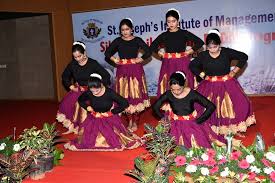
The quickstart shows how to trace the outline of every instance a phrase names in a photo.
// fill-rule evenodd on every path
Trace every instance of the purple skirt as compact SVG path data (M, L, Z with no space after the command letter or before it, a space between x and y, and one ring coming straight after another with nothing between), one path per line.
M187 86L188 86L193 89L194 87L194 76L190 70L189 67L190 62L190 58L186 57L181 57L183 58L164 58L162 61L158 84L157 95L158 97L164 93L169 89L169 79L171 75L171 74L177 71L182 71L186 74L187 82Z
M255 117L253 113L251 103L246 95L243 91L239 83L234 77L230 79L225 81L217 81L215 82L207 80L203 80L198 86L197 91L199 92L213 102L216 106L216 110L206 122L211 125L213 131L218 134L227 134L231 133L234 134L240 132L245 132L248 126L256 123ZM195 107L199 114L203 113L204 108L198 105Z
M75 133L77 133L77 129L79 125L80 122L84 121L87 115L87 113L85 109L81 108L78 102L78 97L85 91L79 91L81 90L77 91L79 92L69 91L66 95L62 100L59 106L59 107L56 118L58 122L61 122L65 128L67 128L71 131Z
M67 149L75 151L121 151L127 149L133 149L138 147L141 145L141 141L139 137L128 132L123 125L120 117L117 115L109 116L111 117L95 118L93 115L89 114L84 122L80 126L78 136L78 138L71 141L71 142L64 145Z
M173 120L172 119L171 124L170 134L175 137L177 146L178 145L183 145L188 148L190 148L193 146L203 147L208 148L212 148L211 144L214 142L218 142L224 144L226 143L225 139L220 135L215 134L207 123L197 124L195 120Z
M146 109L144 108L150 107L150 101L148 95L147 87L146 82L145 75L142 64L127 64L123 65L118 65L117 68L116 76L115 91L122 96L127 99L130 105L129 108L131 112L130 113L140 112L144 110Z

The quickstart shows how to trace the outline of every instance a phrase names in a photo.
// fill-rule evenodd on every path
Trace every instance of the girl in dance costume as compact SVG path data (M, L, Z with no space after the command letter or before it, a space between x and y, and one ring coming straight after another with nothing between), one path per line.
M211 126L214 131L218 134L228 134L230 133L235 134L239 132L245 132L248 126L256 123L256 120L252 110L251 103L237 80L235 76L245 65L247 63L248 57L245 53L229 48L221 47L220 33L217 29L209 30L209 33L206 39L207 50L200 53L197 58L192 61L190 65L190 68L194 74L202 78L203 80L198 86L197 91L212 101L217 107L215 111L207 121ZM238 60L237 64L231 71L231 64L232 60ZM197 111L202 114L203 109L198 105Z
M166 14L166 19L168 30L159 35L151 44L150 48L152 52L158 52L159 56L162 57L162 63L159 77L157 93L158 97L166 91L169 87L168 81L171 74L178 70L182 71L186 73L188 86L191 88L194 88L194 77L191 71L189 70L190 56L195 51L202 47L204 43L202 40L190 32L186 30L182 30L179 26L180 14L177 9L170 9ZM193 44L192 48L186 51L186 46L188 42L192 42ZM164 46L165 52L159 51L160 46Z
M194 90L189 87L185 87L186 81L186 76L182 71L177 71L171 75L169 80L170 90L168 90L163 94L160 97L156 102L153 107L154 112L161 118L165 116L160 110L161 105L165 102L168 102L170 106L170 110L166 114L170 120L171 124L170 134L176 138L176 143L179 145L183 145L188 148L195 146L199 146L203 147L210 148L212 142L216 142L220 145L224 145L225 141L223 137L215 134L208 125L204 123L211 115L215 109L215 105L206 98ZM199 116L194 108L194 103L197 103L205 109L203 113Z
M130 134L128 130L124 126L119 115L118 114L124 111L129 105L126 99L116 93L111 89L105 86L103 83L101 75L93 73L88 81L88 85L89 89L80 96L78 100L81 107L87 110L88 113L86 119L80 124L79 129L78 137L65 145L65 148L75 151L121 151L125 149L132 149L137 147L141 145L140 140L137 136Z
M128 19L123 19L120 23L119 28L121 36L117 38L112 42L108 48L105 53L106 58L114 62L117 66L116 78L115 87L115 91L122 96L127 99L130 105L126 110L129 123L127 128L131 131L137 131L137 123L139 120L140 113L150 106L150 101L148 97L145 75L142 63L146 59L150 57L151 55L150 49L142 39L133 35L133 24L131 19L127 18ZM138 55L140 48L144 51L143 55L139 58ZM113 56L117 51L119 58Z
M87 86L88 80L91 74L95 72L99 73L102 77L105 84L108 85L110 84L110 75L97 61L92 59L87 56L86 50L86 46L83 42L77 41L73 43L72 50L73 59L67 66L64 71L62 75L62 80L63 84L67 90L70 90L67 94L62 100L59 106L58 112L56 117L58 121L62 123L64 127L69 129L66 133L73 132L77 134L79 123L83 121L86 111L81 109L77 101L79 96L85 91L87 90Z

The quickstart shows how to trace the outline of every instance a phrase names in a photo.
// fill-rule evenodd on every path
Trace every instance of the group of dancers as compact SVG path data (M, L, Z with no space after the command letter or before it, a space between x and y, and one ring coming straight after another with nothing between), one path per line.
M106 50L105 54L106 60L114 63L117 69L114 86L110 89L110 75L97 61L87 57L85 44L78 41L73 43L72 50L73 59L64 70L62 77L63 84L69 91L61 102L57 115L57 120L62 123L64 127L68 128L68 133L73 132L77 134L77 138L65 144L65 148L76 151L121 151L125 149L132 149L142 145L142 139L132 132L137 131L140 113L151 106L146 85L146 79L143 67L143 62L150 57L154 52L158 54L162 61L158 84L157 95L158 99L153 105L153 111L159 118L166 117L171 123L170 134L174 136L178 145L183 145L189 148L195 144L199 146L210 148L213 141L225 144L224 135L230 134L239 134L246 131L247 127L256 123L255 117L249 100L243 91L235 76L246 65L248 57L245 53L221 46L221 35L217 29L210 30L204 43L200 38L190 32L179 28L180 13L175 9L169 9L166 14L167 31L160 34L152 43L150 47L139 37L133 36L133 21L128 18L121 20L119 27L121 36L115 39ZM191 55L202 47L205 43L207 49L199 53L196 58L190 61ZM124 113L127 117L128 127L123 126L121 117ZM231 60L237 60L238 64L231 69ZM190 49L186 50L188 41L193 43ZM201 81L195 88L195 80ZM138 57L141 49L142 56ZM118 52L118 57L113 56Z

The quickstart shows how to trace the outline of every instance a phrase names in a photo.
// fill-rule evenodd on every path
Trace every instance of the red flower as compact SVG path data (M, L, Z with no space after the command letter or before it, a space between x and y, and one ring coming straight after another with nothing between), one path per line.
M244 159L245 160L241 160L238 164L239 167L243 169L245 169L249 168L250 164Z
M183 156L178 156L175 158L176 166L181 166L185 164L186 162L186 158Z
M203 163L208 166L212 166L212 168L215 164L216 166L216 161L215 160L211 158L212 159L209 159Z
M216 153L215 150L211 149L208 149L207 154L209 157L210 158L211 158L215 157Z
M264 165L268 167L272 166L271 165L269 161L266 159L264 158L261 160Z
M190 163L190 165L200 165L201 164L200 160L196 159L194 161L193 159Z
M231 153L231 158L230 156L231 160L238 160L239 158L242 154L240 151L236 151Z
M218 163L219 164L225 164L223 163L227 162L226 158L222 158Z
M243 178L244 174L242 173L239 174L240 180Z
M254 180L256 176L257 175L253 172L249 172L248 175L248 179L250 180Z
M274 171L270 173L270 178L274 183L275 181L275 171Z
M210 174L214 174L214 173L218 172L219 168L220 167L216 166L211 169L210 170Z

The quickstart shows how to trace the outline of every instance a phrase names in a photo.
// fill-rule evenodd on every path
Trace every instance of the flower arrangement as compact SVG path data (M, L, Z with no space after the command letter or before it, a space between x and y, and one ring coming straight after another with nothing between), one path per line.
M199 147L194 145L192 148L188 149L183 146L176 146L172 137L168 135L169 127L164 122L155 128L149 127L148 134L145 142L148 153L135 159L135 169L127 172L127 174L144 183L168 182L168 176L172 177L174 183L197 182L201 183L222 182L263 182L267 183L275 182L275 146L270 146L266 152L265 150L264 143L260 135L257 135L254 143L250 146L246 147L241 144L239 147L235 147L233 151L231 145L232 136L228 136L226 137L228 141L227 147L214 144L211 149Z
M44 173L51 170L53 167L53 165L60 165L59 161L64 158L64 154L63 150L59 149L54 146L59 142L61 142L58 137L58 133L56 129L55 123L51 124L47 123L44 123L43 128L39 129L35 126L29 129L25 129L20 136L18 140L15 140L15 135L13 139L9 136L3 139L0 139L0 182L21 182L26 175L30 175L32 178L37 179L39 178L34 178L35 176L40 178L44 177Z
M7 136L9 137L6 137L0 140L0 154L2 154L6 156L10 156L15 153L20 151L21 149L21 147L19 143L15 141L11 140L11 136Z
M33 126L32 128L28 129L24 129L23 133L19 136L20 141L20 145L24 148L34 150L38 152L37 158L35 159L35 163L31 166L36 169L38 169L36 171L31 173L30 176L32 179L36 180L44 178L45 174L45 172L49 171L53 169L54 165L58 165L60 160L63 159L64 155L63 150L59 149L55 146L60 140L58 136L58 133L56 129L55 123L50 124L45 122L42 129L38 129L37 127Z
M21 183L24 177L30 174L30 172L35 171L29 166L33 163L35 156L35 151L29 150L21 150L17 152L10 155L11 156L6 156L2 154L0 154L0 181L4 183L6 182L9 183L16 183Z
M267 152L261 151L256 151L256 146L255 142L252 146L246 147L242 145L238 148L232 152L228 154L226 148L213 145L213 149L209 149L194 147L190 149L186 149L182 147L177 147L175 150L176 156L174 162L171 169L175 172L175 182L190 182L190 178L195 182L225 182L225 180L232 182L270 182L275 181L275 152L274 146L269 148Z
M25 176L29 174L33 170L30 166L32 162L33 162L36 155L35 151L23 149L18 142L11 139L11 136L9 136L5 138L0 140L0 182L21 182Z

